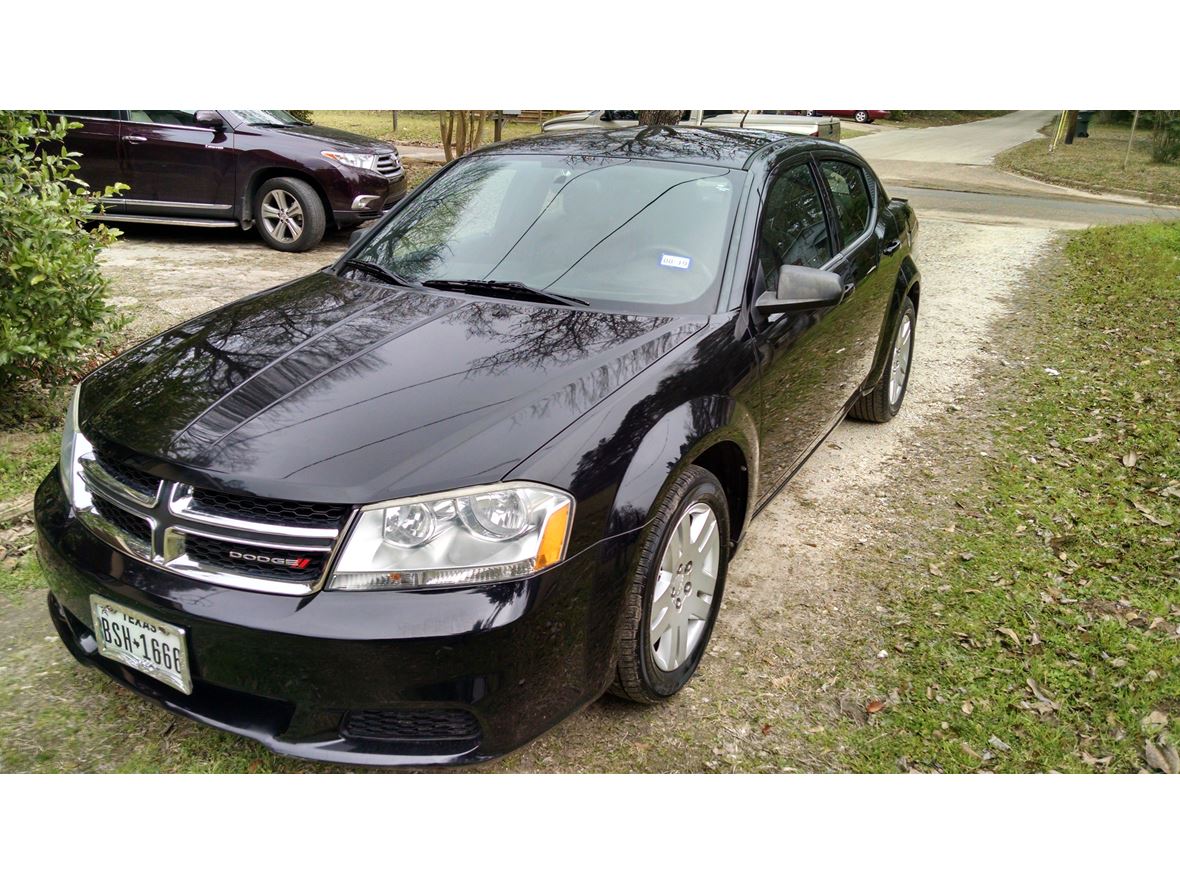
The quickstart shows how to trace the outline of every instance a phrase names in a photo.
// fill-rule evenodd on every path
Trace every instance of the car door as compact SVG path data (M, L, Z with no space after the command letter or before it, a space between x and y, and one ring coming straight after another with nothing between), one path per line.
M123 173L130 189L125 195L126 209L142 214L217 218L233 216L236 195L235 156L232 130L227 124L217 128L197 124L193 110L130 110L121 135L124 151Z
M849 351L854 335L855 306L843 302L834 307L784 313L770 319L752 318L759 363L762 407L760 429L760 475L764 498L770 496L839 418L856 388L849 375ZM825 202L817 168L805 158L775 170L767 184L751 267L747 306L765 291L777 291L779 270L785 263L836 271L846 263L837 250L838 240Z
M842 369L849 397L862 387L869 375L874 361L896 274L890 275L881 267L882 251L881 232L878 228L878 209L879 195L874 176L849 157L820 155L817 159L830 209L841 245L839 271L844 279L846 292L842 303L847 351Z
M80 166L78 175L92 190L99 191L122 180L120 165L120 129L123 112L119 110L53 110L46 113L51 117L65 117L69 122L81 124L81 128L71 129L66 136L65 145L69 151L80 153L78 160ZM110 208L118 208L123 203L120 197L103 200L104 205Z

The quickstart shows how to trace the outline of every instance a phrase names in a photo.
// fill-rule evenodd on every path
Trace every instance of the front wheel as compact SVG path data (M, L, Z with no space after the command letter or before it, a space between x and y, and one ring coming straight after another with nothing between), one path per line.
M326 226L326 213L318 194L309 184L296 178L280 177L266 181L255 196L255 217L261 237L268 246L281 251L300 252L310 250L322 240Z
M729 549L729 517L726 496L718 479L710 472L693 464L676 477L656 511L643 542L636 571L627 590L624 613L619 636L617 671L612 693L639 703L652 704L676 694L689 680L700 664L719 610L728 565Z
M851 417L875 423L886 423L900 411L908 386L913 351L916 309L907 295L903 300L900 318L893 333L888 363L876 388L857 402L850 412Z
M859 123L871 123L872 121L871 116L868 111L862 110L854 112L854 120Z

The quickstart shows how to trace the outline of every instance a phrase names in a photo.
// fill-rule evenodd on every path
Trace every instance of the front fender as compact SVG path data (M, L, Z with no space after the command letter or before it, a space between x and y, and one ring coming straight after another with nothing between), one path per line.
M651 509L661 500L664 490L683 466L692 463L719 443L733 443L739 448L746 466L745 477L746 487L741 490L746 501L757 499L758 436L754 417L743 404L734 398L719 395L698 398L684 403L665 414L644 436L619 484L607 526L608 537L639 529L649 521Z

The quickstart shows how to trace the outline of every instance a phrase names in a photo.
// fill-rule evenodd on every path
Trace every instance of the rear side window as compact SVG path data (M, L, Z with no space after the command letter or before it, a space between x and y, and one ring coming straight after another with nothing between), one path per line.
M868 230L871 218L872 202L863 171L852 163L824 159L820 166L830 191L844 245L852 243Z
M759 236L757 257L762 291L777 290L779 271L782 265L820 267L833 256L820 195L809 166L805 163L788 168L772 181L767 197Z

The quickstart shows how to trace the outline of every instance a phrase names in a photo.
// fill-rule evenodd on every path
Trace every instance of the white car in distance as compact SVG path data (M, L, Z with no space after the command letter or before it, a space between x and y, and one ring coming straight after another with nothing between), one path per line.
M794 114L769 113L760 111L714 111L695 110L684 112L678 125L708 128L746 128L768 130L815 137L836 142L840 141L841 125L839 119L834 117L811 117ZM638 110L589 110L562 115L544 122L542 132L551 132L595 128L618 129L638 126Z

